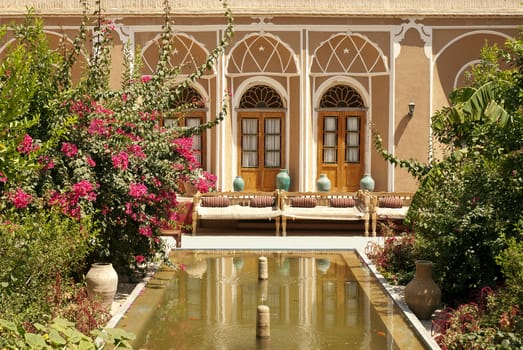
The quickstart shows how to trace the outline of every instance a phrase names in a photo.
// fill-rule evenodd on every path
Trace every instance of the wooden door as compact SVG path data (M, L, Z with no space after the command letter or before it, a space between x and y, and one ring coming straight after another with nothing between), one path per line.
M336 191L355 191L359 189L359 183L364 171L364 149L366 114L364 111L336 111L332 112L321 112L319 116L318 155L318 174L326 174L331 182L331 190Z
M239 174L245 180L245 191L271 191L275 190L275 177L284 163L284 152L283 148L284 142L284 112L239 112Z

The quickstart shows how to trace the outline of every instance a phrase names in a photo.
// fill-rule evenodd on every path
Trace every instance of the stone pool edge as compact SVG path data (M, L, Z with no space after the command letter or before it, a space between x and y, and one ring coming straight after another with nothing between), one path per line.
M401 292L388 283L384 276L378 271L375 265L367 256L364 251L356 248L357 253L367 266L376 279L378 280L385 291L393 300L402 312L404 317L408 320L420 337L425 345L431 350L441 350L440 346L436 342L428 332L426 327L408 307L403 298Z

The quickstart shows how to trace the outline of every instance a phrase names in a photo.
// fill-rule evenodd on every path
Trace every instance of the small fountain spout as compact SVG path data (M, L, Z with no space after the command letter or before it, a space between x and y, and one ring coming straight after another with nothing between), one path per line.
M259 305L257 309L256 335L257 338L266 338L270 337L270 310L268 306L266 305Z
M259 257L258 260L258 279L261 280L267 280L268 278L268 267L267 258L265 257Z

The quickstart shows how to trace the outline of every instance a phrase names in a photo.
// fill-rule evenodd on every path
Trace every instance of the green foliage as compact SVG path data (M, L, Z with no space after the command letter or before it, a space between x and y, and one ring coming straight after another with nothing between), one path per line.
M434 323L435 331L437 335L435 339L442 349L447 350L476 349L521 349L523 345L523 314L518 306L507 302L505 295L506 290L498 293L489 288L483 288L477 300L460 305L457 309L448 308L442 312Z
M507 248L500 253L496 258L496 261L501 268L502 272L506 279L505 282L505 287L501 294L505 305L519 305L520 308L523 307L523 241L516 241L515 239L511 239Z
M134 335L117 328L113 329L106 329L102 331L97 331L93 335L98 336L98 340L94 340L75 329L74 323L60 318L56 318L51 322L49 326L37 323L34 332L27 331L22 327L14 322L4 320L0 318L0 348L5 349L64 349L101 350L105 348L114 349L132 349L129 341L134 340Z
M10 213L4 216L0 225L0 287L0 317L7 319L29 322L43 321L50 315L53 304L49 302L48 298L56 281L57 274L67 278L74 273L81 273L84 267L82 263L92 247L89 242L94 237L91 222L87 219L80 221L64 216L57 210L32 209L31 211L22 213L18 212Z
M434 276L442 289L444 301L451 302L467 299L470 293L487 285L497 285L506 278L494 258L507 246L507 239L522 240L516 228L523 218L523 118L520 108L523 102L522 47L520 40L507 41L506 48L488 47L482 51L482 62L472 69L471 86L456 90L450 95L451 105L438 111L432 118L434 135L440 144L447 146L447 153L445 157L428 165L415 161L400 160L383 149L378 134L375 138L375 144L381 154L391 163L405 168L419 180L420 186L413 200L407 219L413 225L417 238L417 249L424 254L420 258L434 261Z

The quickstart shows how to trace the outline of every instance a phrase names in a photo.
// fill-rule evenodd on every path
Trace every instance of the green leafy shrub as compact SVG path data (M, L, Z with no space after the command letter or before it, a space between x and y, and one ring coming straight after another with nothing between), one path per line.
M29 332L22 327L13 322L0 319L0 348L5 349L17 350L20 349L71 349L100 350L105 348L112 349L132 349L129 341L134 340L134 335L117 328L94 332L92 337L99 337L96 341L75 329L74 323L60 318L56 318L51 322L49 326L38 323L35 324L35 331Z
M57 275L61 275L65 278L70 277L76 272L76 277L80 277L84 268L83 263L91 248L90 242L94 236L91 223L88 219L80 221L65 216L57 210L41 209L28 209L24 213L14 212L1 218L0 231L0 294L0 317L5 319L22 321L26 322L43 321L51 316L53 304L48 303L48 297L55 284Z

